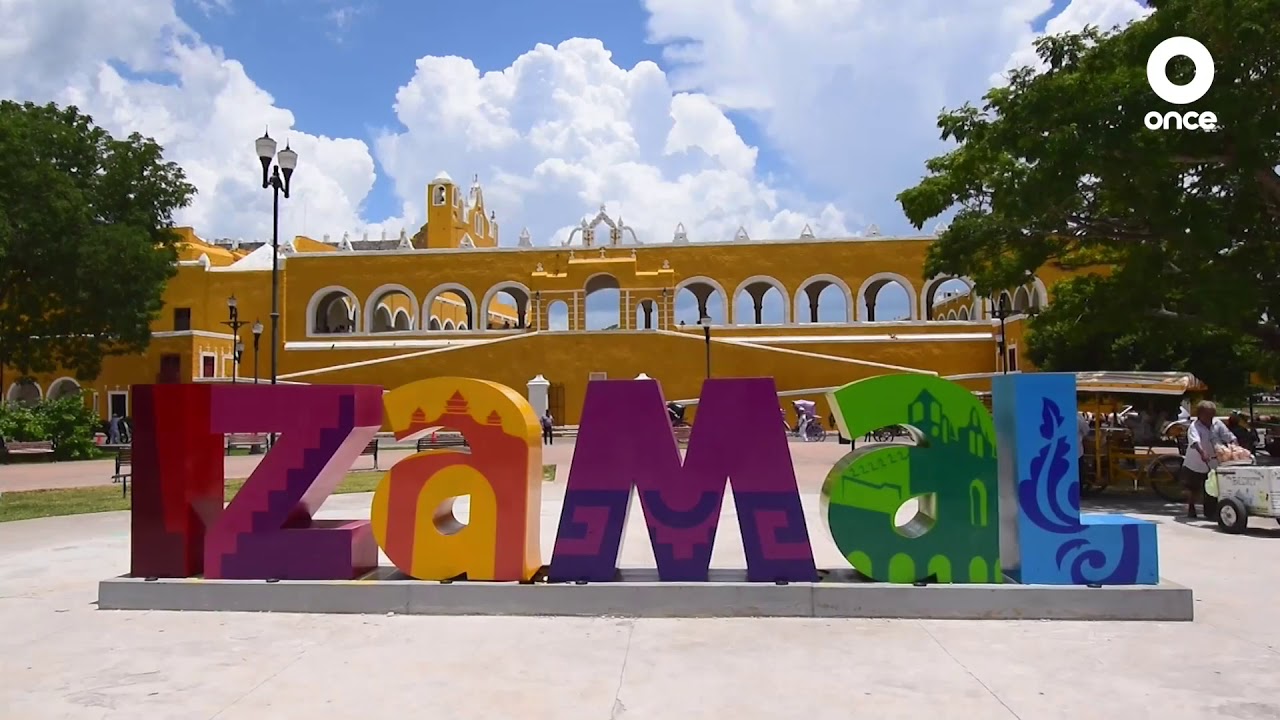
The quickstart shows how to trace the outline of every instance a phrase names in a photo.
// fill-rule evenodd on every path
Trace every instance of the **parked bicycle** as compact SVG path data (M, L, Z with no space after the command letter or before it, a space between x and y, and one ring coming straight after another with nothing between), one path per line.
M897 438L910 436L906 428L900 425L892 425L873 430L864 436L864 442L890 442Z
M827 432L822 426L816 415L816 403L806 400L792 401L797 417L797 425L793 428L787 425L788 435L801 439L806 442L821 442L825 440ZM786 423L784 418L784 427Z

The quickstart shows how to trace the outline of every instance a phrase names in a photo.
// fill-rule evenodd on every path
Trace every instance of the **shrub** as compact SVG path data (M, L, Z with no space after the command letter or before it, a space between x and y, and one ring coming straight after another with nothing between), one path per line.
M93 410L85 406L83 399L79 394L66 396L55 400L44 400L34 405L10 403L0 404L0 433L6 440L23 441L53 440L55 444L58 459L83 459L92 457L97 453L94 437L100 422Z

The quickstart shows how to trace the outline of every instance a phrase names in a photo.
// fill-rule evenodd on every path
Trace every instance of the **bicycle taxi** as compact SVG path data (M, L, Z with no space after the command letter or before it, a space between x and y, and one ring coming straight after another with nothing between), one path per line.
M1136 372L1103 371L1077 373L1078 409L1085 414L1090 430L1084 440L1084 451L1080 467L1081 491L1086 494L1097 493L1109 488L1136 490L1145 485L1165 500L1181 502L1186 500L1186 490L1178 479L1185 443L1185 425L1178 422L1180 411L1209 389L1192 374L1177 372Z

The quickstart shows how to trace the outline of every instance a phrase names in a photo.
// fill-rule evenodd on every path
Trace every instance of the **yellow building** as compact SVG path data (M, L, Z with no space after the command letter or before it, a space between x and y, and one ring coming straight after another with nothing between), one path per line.
M1002 366L991 300L975 296L967 278L923 277L923 264L932 236L818 238L807 228L796 238L754 240L741 229L732 240L691 241L681 225L669 242L642 243L631 229L602 209L558 245L534 247L526 230L515 247L498 247L499 226L476 181L466 193L443 173L426 188L428 222L413 237L342 239L296 237L280 247L280 334L278 377L281 382L377 384L392 388L426 376L459 375L490 379L521 390L538 377L558 423L576 424L590 378L633 378L642 373L661 381L668 399L696 398L704 376L773 376L783 397L823 400L821 390L882 373L911 371L941 374L980 390ZM269 244L203 240L183 227L179 266L165 293L165 309L153 323L153 344L145 355L107 358L99 379L84 384L85 395L102 416L130 413L128 387L137 383L250 381L270 378L271 249ZM1018 312L1004 323L1009 369L1028 369L1019 348L1026 311L1045 306L1062 271L1048 267L1024 287L1009 290L1009 306ZM74 392L80 385L65 372L20 379L6 368L6 398L17 401ZM906 299L901 318L876 317L880 295L893 284ZM229 298L235 297L244 352L237 366L227 320ZM250 332L255 319L266 327L257 340Z

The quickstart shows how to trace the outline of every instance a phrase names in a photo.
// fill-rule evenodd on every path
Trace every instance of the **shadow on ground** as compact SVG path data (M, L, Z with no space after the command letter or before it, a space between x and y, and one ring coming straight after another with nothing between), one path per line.
M1202 508L1198 507L1199 517L1194 519L1185 517L1186 507L1184 503L1168 501L1155 496L1129 495L1108 495L1104 494L1081 499L1081 508L1083 512L1126 514L1169 517L1178 524L1191 528L1212 532L1220 532L1215 516L1207 518L1203 515ZM1275 518L1251 517L1248 528L1241 534L1253 537L1280 539L1280 527Z

